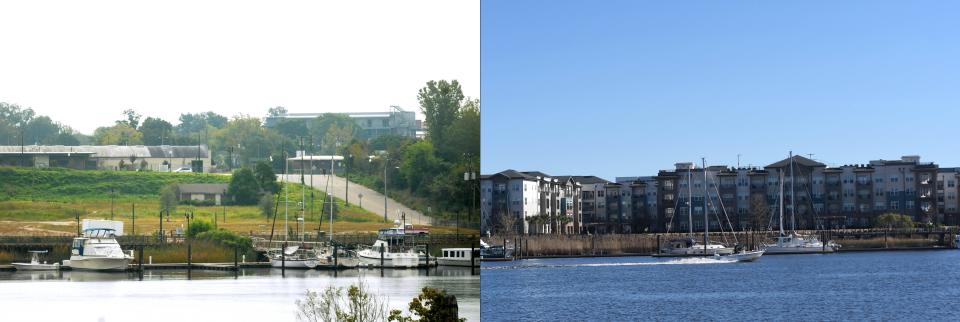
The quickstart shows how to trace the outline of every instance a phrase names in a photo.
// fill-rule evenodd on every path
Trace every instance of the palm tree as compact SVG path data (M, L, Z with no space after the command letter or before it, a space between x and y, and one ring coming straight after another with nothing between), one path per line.
M565 215L561 215L557 217L558 225L557 234L564 234L566 233L564 228L573 220L570 216Z

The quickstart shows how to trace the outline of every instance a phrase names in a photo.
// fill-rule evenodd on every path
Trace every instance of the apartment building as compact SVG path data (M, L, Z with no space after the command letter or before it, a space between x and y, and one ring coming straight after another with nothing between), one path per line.
M580 194L580 185L570 176L562 176L554 177L538 171L521 172L513 170L506 170L492 175L481 175L480 181L481 191L481 228L483 232L510 229L517 233L528 234L576 233L582 229Z

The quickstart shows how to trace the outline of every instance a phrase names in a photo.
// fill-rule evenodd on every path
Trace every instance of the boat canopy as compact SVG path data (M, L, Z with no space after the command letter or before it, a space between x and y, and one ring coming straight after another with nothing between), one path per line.
M284 250L284 254L287 255L291 255L295 253L299 248L299 245L295 245L293 246L289 246Z

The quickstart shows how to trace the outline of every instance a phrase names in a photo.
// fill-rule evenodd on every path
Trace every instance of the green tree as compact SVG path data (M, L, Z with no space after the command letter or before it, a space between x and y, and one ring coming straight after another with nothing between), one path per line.
M419 295L410 302L408 308L413 315L411 316L403 316L401 310L392 310L387 321L410 322L435 322L458 321L466 321L466 318L459 318L458 313L456 297L449 294L444 290L437 289L428 287L424 287ZM413 317L418 315L419 319Z
M876 222L876 227L881 228L910 228L914 227L914 223L911 217L906 215L902 215L897 213L886 213L877 217Z
M422 112L425 114L426 122L429 127L428 138L438 145L444 145L449 128L459 116L461 104L464 98L461 87L457 79L450 82L443 80L439 81L428 81L426 87L419 90L418 98Z
M277 181L277 177L269 163L262 161L256 163L254 171L258 184L262 191L268 194L274 194L280 191L280 186Z
M39 117L32 118L26 125L24 129L24 143L44 145L48 145L56 143L58 137L61 131L61 125L54 123L48 116L37 116Z
M133 109L127 109L123 111L123 115L127 118L123 120L116 121L117 124L124 124L134 129L138 128L140 120L142 116Z
M117 124L110 127L100 127L95 130L94 134L94 138L97 144L104 145L137 145L142 144L142 133L126 124Z
M338 138L343 146L352 141L359 134L359 128L354 120L348 116L341 114L326 113L310 121L307 125L310 135L314 138L314 142L321 147L320 153L333 155L336 141Z
M159 118L147 117L140 126L139 129L143 136L143 140L144 144L149 145L172 144L170 135L173 133L173 126L168 122Z
M241 168L241 169L234 171L228 188L228 193L233 196L235 204L244 205L255 205L259 200L260 189L253 171L248 168Z
M172 184L163 187L160 192L160 207L161 211L169 213L173 213L176 211L177 203L178 203L177 198L178 193L176 185Z
M275 106L277 107L269 108L268 111L268 115L274 117L283 115L287 114L287 110L285 107L279 106Z
M247 116L239 116L230 120L223 128L214 130L211 134L211 148L216 151L225 151L228 146L234 148L233 154L239 161L241 166L246 166L257 160L263 160L282 145L286 147L289 151L293 151L293 145L288 143L282 144L283 139L277 133L270 129L261 127L261 123L260 119Z
M461 109L457 118L448 129L448 144L443 148L438 147L438 153L443 157L449 159L459 158L464 155L476 156L480 156L480 135L481 131L480 114L480 104L479 100L467 100ZM479 169L479 162L476 167L472 169Z
M425 192L428 185L433 182L434 177L438 175L443 169L442 161L436 158L433 144L429 141L421 141L405 147L404 151L402 164L400 170L410 190L417 192Z

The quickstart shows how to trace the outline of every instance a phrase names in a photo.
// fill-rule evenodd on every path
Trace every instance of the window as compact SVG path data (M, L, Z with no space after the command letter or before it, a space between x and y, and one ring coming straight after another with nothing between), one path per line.
M382 121L382 126L385 127L389 127L389 120L385 119L383 120Z
M955 187L955 182L953 180L949 180L948 182L947 180L947 186L953 188L951 187Z

